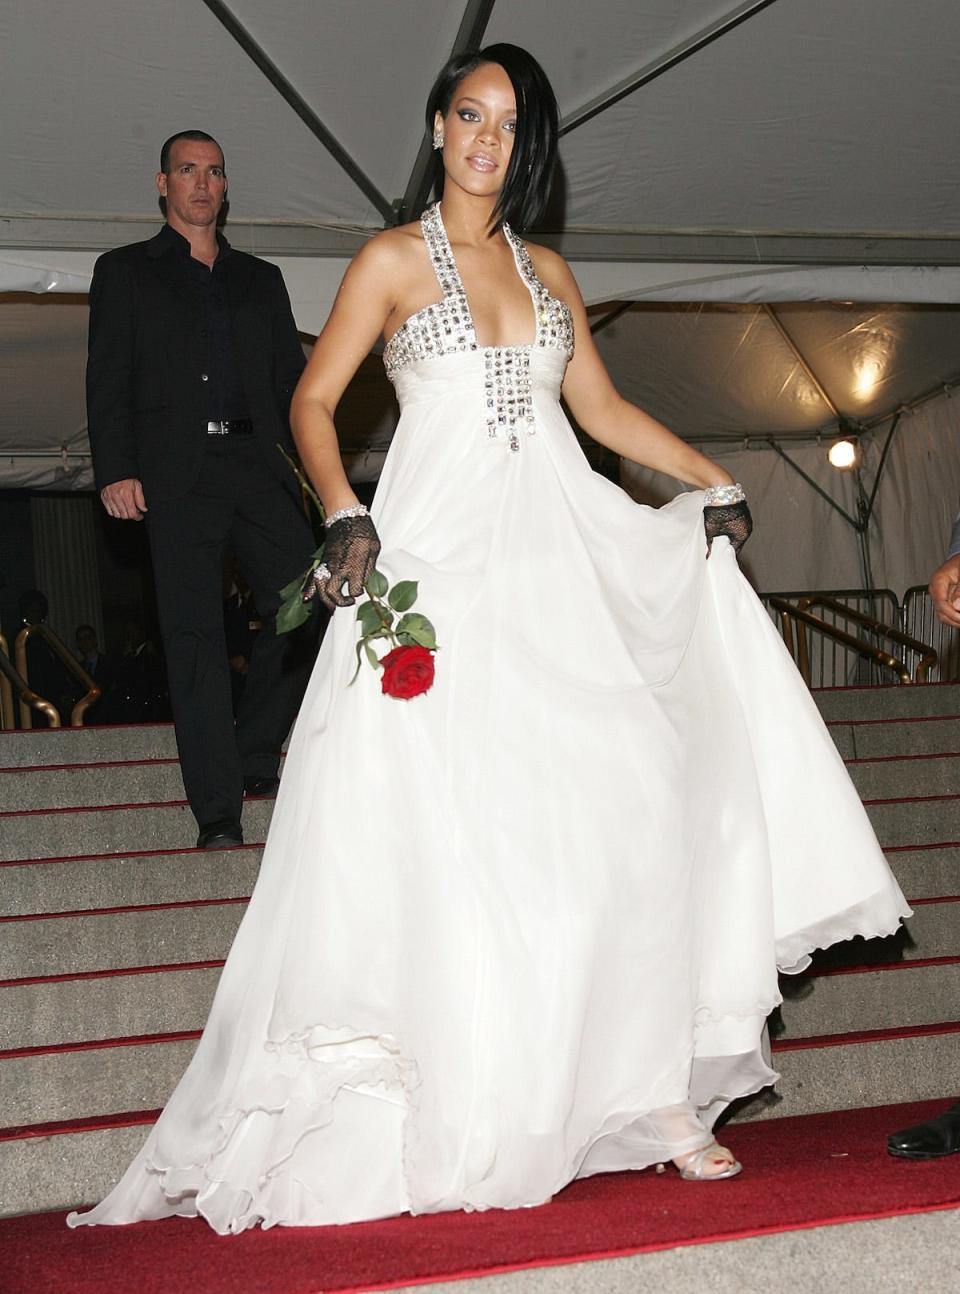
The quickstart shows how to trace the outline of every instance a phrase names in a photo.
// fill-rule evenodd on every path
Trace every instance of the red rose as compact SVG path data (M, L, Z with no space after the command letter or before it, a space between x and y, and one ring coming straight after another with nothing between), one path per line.
M435 672L433 653L425 647L418 645L406 645L395 648L382 659L381 664L383 668L382 685L383 694L399 699L410 699L427 691L433 685Z

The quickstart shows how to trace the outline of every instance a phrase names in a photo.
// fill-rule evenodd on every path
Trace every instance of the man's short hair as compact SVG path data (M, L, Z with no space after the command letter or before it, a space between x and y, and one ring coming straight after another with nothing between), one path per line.
M177 133L168 138L162 145L160 156L160 171L165 174L169 174L170 168L170 153L173 145L180 140L187 140L213 143L220 151L223 158L223 151L217 140L207 133L199 130L185 130Z

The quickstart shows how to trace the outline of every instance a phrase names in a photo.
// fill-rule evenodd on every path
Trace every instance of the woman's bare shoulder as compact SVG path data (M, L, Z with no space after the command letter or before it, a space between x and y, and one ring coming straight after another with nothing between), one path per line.
M423 239L419 221L384 230L371 237L354 258L354 263L366 271L394 274L418 263L423 254Z
M569 301L571 294L578 300L579 292L575 278L568 264L560 254L547 247L524 240L538 278L555 295Z

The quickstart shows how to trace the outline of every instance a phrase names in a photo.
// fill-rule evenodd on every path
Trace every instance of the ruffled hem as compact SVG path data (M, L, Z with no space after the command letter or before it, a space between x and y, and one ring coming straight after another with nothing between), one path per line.
M166 1216L201 1217L219 1234L235 1234L252 1227L335 1225L400 1214L523 1208L545 1203L574 1179L602 1172L644 1169L701 1147L703 1133L670 1140L662 1134L661 1108L621 1111L597 1122L596 1129L539 1190L531 1173L529 1190L520 1193L482 1181L462 1185L457 1198L419 1199L413 1158L418 1141L418 1068L394 1037L317 1025L264 1046L281 1062L281 1072L251 1076L244 1085L258 1097L238 1100L232 1111L216 1120L217 1138L204 1153L178 1165L158 1126L114 1192L91 1212L69 1214L67 1225L115 1224ZM758 1040L752 1052L692 1059L691 1103L708 1130L727 1104L773 1083L779 1076L767 1066L760 1050L764 1016L736 1017ZM363 1180L360 1198L338 1180L336 1189L318 1189L324 1161L339 1175L352 1162ZM337 1143L305 1147L310 1138L335 1129ZM331 1057L335 1051L353 1046L368 1054Z
M896 933L903 920L913 915L912 909L904 902L898 902L902 897L897 889L888 887L838 913L832 914L811 926L776 939L776 965L783 974L799 974L810 965L812 953L855 937L882 938Z

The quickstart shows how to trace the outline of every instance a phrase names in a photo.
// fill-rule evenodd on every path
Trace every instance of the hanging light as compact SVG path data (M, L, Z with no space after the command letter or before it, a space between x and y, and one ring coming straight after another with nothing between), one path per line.
M828 459L832 466L841 471L850 469L857 466L860 457L858 442L854 439L845 438L833 442L828 452Z

